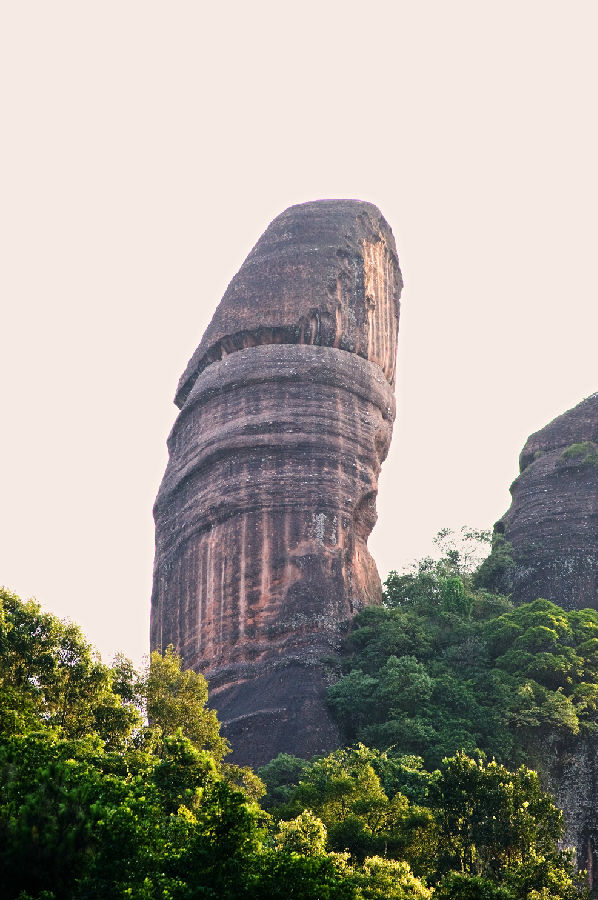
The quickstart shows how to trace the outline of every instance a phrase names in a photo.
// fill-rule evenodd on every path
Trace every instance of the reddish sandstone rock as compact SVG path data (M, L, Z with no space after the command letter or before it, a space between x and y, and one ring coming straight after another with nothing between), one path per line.
M241 349L261 344L308 344L333 347L353 353L380 365L389 383L394 384L400 294L402 283L392 232L377 208L371 204L350 200L326 200L290 207L273 221L257 243L228 287L208 327L179 382L175 403L182 407L198 375L212 362Z
M169 438L170 460L155 504L156 546L150 647L161 650L171 642L181 652L185 665L204 671L237 761L260 765L281 751L307 756L335 748L340 740L325 703L326 676L323 658L336 650L347 622L363 604L380 602L382 586L366 543L376 519L375 502L379 470L389 448L394 417L393 392L401 278L392 233L376 207L357 201L321 201L291 208L273 221L230 284L180 382L177 400L182 409Z

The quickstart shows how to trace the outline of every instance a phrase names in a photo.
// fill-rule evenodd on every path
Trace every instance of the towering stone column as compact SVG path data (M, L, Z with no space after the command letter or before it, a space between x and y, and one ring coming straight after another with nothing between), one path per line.
M363 604L380 602L382 586L366 543L376 519L377 478L390 444L394 414L394 384L401 276L392 232L378 210L365 202L332 200L293 206L272 222L230 284L180 381L176 401L181 410L168 441L170 460L155 504L156 544L151 627L151 649L175 645L187 665L203 672L210 682L211 697L233 745L235 761L260 765L281 751L307 756L334 748L340 740L325 703L325 657L336 650L347 622Z

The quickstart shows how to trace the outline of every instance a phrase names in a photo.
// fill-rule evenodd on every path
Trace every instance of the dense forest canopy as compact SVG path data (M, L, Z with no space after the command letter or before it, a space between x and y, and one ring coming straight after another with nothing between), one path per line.
M185 670L173 649L153 654L145 671L138 673L124 656L105 666L77 628L4 590L0 594L0 880L6 900L71 900L231 898L302 898L482 900L572 900L584 892L570 853L559 849L563 817L528 764L537 737L548 734L564 739L596 728L598 616L590 610L567 613L544 599L518 608L484 589L476 532L455 544L446 532L440 535L442 559L422 561L408 574L388 576L382 608L367 608L355 618L341 658L328 661L333 679L328 698L348 744L326 757L306 760L280 755L257 774L225 762L230 749L208 700L205 678Z
M348 740L361 740L368 745L422 756L426 765L433 768L456 750L479 751L508 765L519 765L528 759L531 746L547 733L559 740L582 732L595 733L598 702L598 614L590 609L567 612L544 598L514 609L507 598L489 593L483 586L484 564L472 573L470 561L453 548L439 560L425 559L409 574L391 573L386 582L383 607L367 607L355 618L342 661L341 678L329 689L329 701Z

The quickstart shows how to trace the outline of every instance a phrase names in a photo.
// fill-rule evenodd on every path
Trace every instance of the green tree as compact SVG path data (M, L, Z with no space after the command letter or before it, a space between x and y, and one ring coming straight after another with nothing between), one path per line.
M133 704L123 703L121 696L113 688L113 671L103 664L98 655L84 638L77 626L42 611L39 605L32 600L25 602L9 591L0 588L0 604L2 608L2 635L0 643L0 728L4 734L16 734L37 729L41 726L58 728L66 738L82 737L91 732L97 733L111 748L122 747L141 724L140 713Z
M429 900L434 894L418 877L414 876L407 862L375 856L366 858L362 867L357 869L354 877L364 900L409 900Z
M129 896L153 898L198 896L231 897L242 896L261 837L259 810L225 782L209 752L198 750L182 736L163 739L159 755L131 751L125 754L106 752L96 737L64 741L51 731L5 739L0 744L0 880L7 900L25 895L36 897L46 890L56 900L84 897L93 900L114 900Z
M280 806L288 801L302 774L309 764L308 760L282 753L258 770L258 774L268 792L261 802L265 809L269 809L274 806Z
M104 665L75 627L41 611L38 605L3 591L0 600L0 880L3 900L121 900L132 897L150 900L205 898L328 897L332 900L359 900L344 856L325 853L310 856L267 844L264 825L268 817L247 796L262 791L261 781L249 769L228 765L222 760L228 749L214 712L207 707L207 690L203 676L183 672L177 654L154 655L146 672L139 676L125 657L118 657L111 668ZM142 719L149 711L153 724L144 726ZM105 711L115 710L120 715L109 717Z
M277 844L277 849L301 854L305 856L320 856L326 852L327 830L322 821L310 811L305 810L292 820L279 822L279 829L275 836Z
M504 533L495 530L492 536L491 553L480 565L474 573L472 579L473 586L477 589L485 588L491 591L504 590L510 590L510 576L516 565L513 555L514 549L512 544L505 538Z
M443 877L437 886L434 895L435 900L515 900L515 894L507 887L497 884L493 879L453 871Z
M242 791L248 799L258 800L265 792L264 783L250 768L224 762L224 758L231 750L229 742L221 734L216 711L208 707L208 686L204 676L191 670L183 670L181 657L170 644L163 655L156 651L151 654L148 668L134 689L152 726L164 735L174 735L179 730L196 748L210 752L228 783ZM130 684L130 679L124 683Z
M562 832L562 814L542 787L537 773L524 767L512 772L495 762L487 763L459 753L443 762L439 779L435 781L430 794L431 804L436 810L440 833L439 872L457 872L471 879L460 882L461 895L467 896L478 878L489 880L512 891L514 897L527 897L529 891L556 891L548 895L555 898L572 898L576 892L575 874L568 857L557 849ZM446 894L449 882L456 891L455 878L445 882L440 895Z
M159 728L163 735L174 735L178 729L197 747L208 750L219 763L230 750L229 742L220 734L220 727L215 710L207 708L208 686L204 676L191 670L183 670L180 656L171 645L165 651L163 655L156 651L152 652L149 665L139 689L145 701L147 717L151 725Z
M342 669L345 674L328 690L329 703L348 741L358 740L392 753L421 755L429 768L439 767L441 760L461 749L471 753L478 749L508 765L517 765L526 759L533 745L547 737L560 740L593 731L598 707L598 615L594 610L566 611L543 599L514 608L503 598L471 588L461 576L441 574L424 566L419 574L399 576L392 572L387 583L387 597L395 597L387 608L368 608L356 616L345 645Z
M380 776L387 768L386 756L359 744L354 747L336 751L323 759L318 759L305 769L289 801L277 810L277 814L287 817L295 815L305 809L312 811L324 824L327 830L329 850L337 852L348 850L354 859L362 861L369 856L388 854L403 856L421 871L425 870L425 857L431 850L433 842L433 823L430 811L409 802L403 794L397 791L389 797L383 789Z
M313 854L305 856L292 851L271 849L265 851L257 857L258 867L257 876L246 896L252 900L316 900L363 900L363 896L360 892L355 882L352 869L348 866L342 854Z

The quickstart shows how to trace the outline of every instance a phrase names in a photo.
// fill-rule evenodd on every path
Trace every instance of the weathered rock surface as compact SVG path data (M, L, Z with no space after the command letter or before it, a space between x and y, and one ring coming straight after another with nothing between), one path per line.
M520 455L520 474L511 486L512 504L508 512L494 525L494 550L484 567L493 574L484 583L494 590L509 594L516 605L543 597L568 610L598 607L598 394L594 394L529 437ZM585 730L577 736L533 740L529 747L530 763L539 770L564 814L565 829L564 845L576 848L578 866L588 870L590 884L595 892L598 886L598 738Z
M399 303L402 282L392 232L375 206L359 201L326 200L290 207L273 221L257 243L228 287L205 333L180 380L175 401L181 408L200 373L210 364L238 350L262 344L307 344L332 347L354 353L380 366L390 384L394 384Z
M502 535L512 546L513 565L497 573L491 587L510 595L514 603L522 604L543 596L568 610L598 606L598 394L593 394L528 438L520 456L520 474L511 486L512 504L509 510L494 526L495 536Z
M595 733L584 729L577 735L560 735L556 732L531 737L527 749L526 764L538 771L545 787L553 796L556 804L563 812L564 832L561 841L562 848L574 848L577 868L587 871L591 897L598 895L598 739Z
M381 583L366 544L376 518L377 478L390 443L395 410L393 392L401 278L392 232L375 206L357 201L320 201L290 208L271 223L229 286L179 384L177 402L182 408L168 441L170 460L155 504L156 542L151 627L151 649L162 649L172 642L188 665L207 674L214 703L234 748L235 761L260 765L281 751L307 756L337 747L340 739L326 706L325 656L336 650L347 622L363 604L381 602Z

